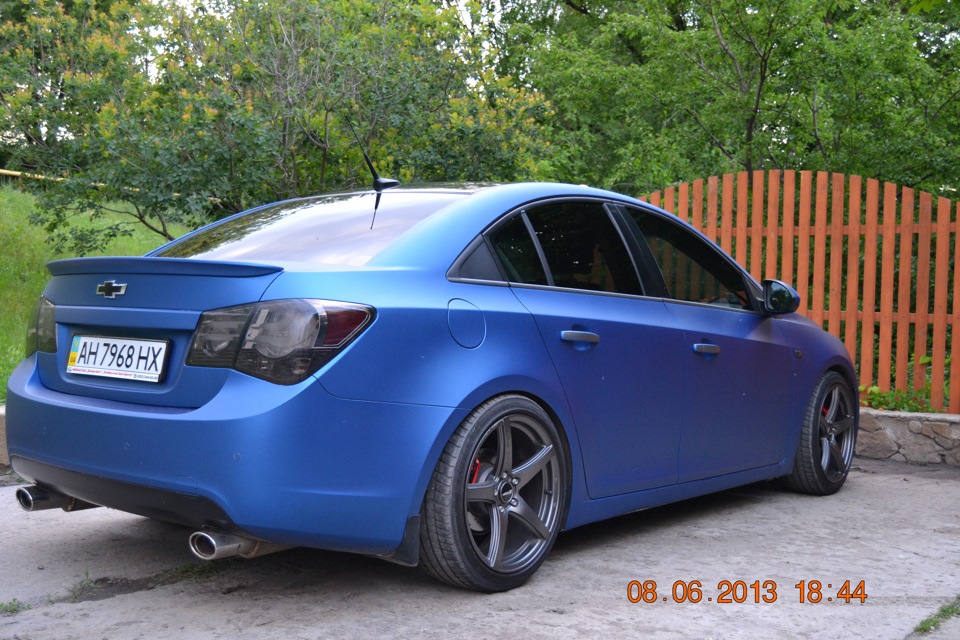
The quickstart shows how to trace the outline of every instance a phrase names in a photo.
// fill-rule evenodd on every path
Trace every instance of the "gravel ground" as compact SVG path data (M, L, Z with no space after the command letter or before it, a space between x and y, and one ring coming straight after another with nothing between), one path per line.
M0 530L4 552L0 557L0 605L16 601L31 607L12 615L0 615L0 638L23 640L210 638L429 638L514 636L532 639L627 637L738 639L743 638L789 639L834 637L902 640L910 635L915 625L960 594L960 468L921 467L857 459L846 488L831 498L814 498L787 492L765 482L564 532L550 558L528 584L507 594L481 595L449 588L414 570L363 557L300 548L247 561L231 560L200 564L188 553L185 529L105 509L24 513L15 505L14 486L0 486ZM925 638L960 639L960 622L956 617ZM851 591L863 580L866 599L845 602L838 592L848 579ZM695 579L703 595L699 603L673 601ZM654 602L634 602L646 580L658 583ZM811 600L813 581L820 582L821 602L799 603L801 580ZM731 599L746 595L745 603L720 603L725 581L732 585Z

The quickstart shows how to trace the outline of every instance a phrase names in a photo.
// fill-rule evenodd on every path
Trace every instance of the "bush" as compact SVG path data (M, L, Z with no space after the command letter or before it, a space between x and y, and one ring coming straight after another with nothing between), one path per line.
M867 388L860 386L861 404L868 407L882 410L931 413L936 411L930 403L930 391L929 387L919 390L898 390L882 391L877 385Z

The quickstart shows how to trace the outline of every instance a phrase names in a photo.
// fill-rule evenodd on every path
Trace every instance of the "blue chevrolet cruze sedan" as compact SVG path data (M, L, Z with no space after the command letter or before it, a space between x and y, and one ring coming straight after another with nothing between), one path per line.
M856 442L858 404L855 371L841 342L798 314L797 292L781 281L756 282L713 243L676 217L638 200L601 190L559 183L390 189L310 197L263 206L205 227L140 258L87 258L56 261L28 329L27 356L9 380L7 437L12 467L32 484L17 491L24 509L108 507L192 527L190 546L200 558L257 555L292 545L363 553L410 566L419 564L441 581L480 591L503 591L524 583L545 560L560 531L610 517L752 482L780 477L795 490L826 496L840 489L848 474Z

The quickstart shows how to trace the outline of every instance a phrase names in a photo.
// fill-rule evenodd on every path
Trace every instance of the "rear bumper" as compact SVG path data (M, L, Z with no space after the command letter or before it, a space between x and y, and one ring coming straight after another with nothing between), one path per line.
M75 472L15 455L10 464L20 477L44 487L96 505L105 506L154 519L177 523L195 528L210 528L225 532L242 533L219 506L211 500L194 495L158 489Z
M7 440L14 469L25 478L85 501L166 521L237 532L278 543L380 555L389 554L401 544L410 517L418 514L428 478L449 434L464 417L464 411L442 407L344 400L330 395L312 379L291 387L273 385L233 372L213 401L193 410L169 409L73 396L44 388L37 375L34 357L17 367L8 383Z

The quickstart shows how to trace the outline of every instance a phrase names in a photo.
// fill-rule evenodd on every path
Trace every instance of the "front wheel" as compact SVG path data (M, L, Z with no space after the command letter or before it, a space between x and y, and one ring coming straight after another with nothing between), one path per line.
M794 490L815 495L828 495L837 492L846 480L854 454L858 408L854 402L854 396L846 379L838 373L832 371L826 373L819 381L811 396L802 427L792 474L786 478L787 485Z
M537 404L524 396L508 395L489 400L472 412L453 434L436 466L425 496L421 534L421 565L434 577L456 586L486 592L505 591L523 584L537 569L550 551L566 518L570 493L567 451L557 429L549 415Z

